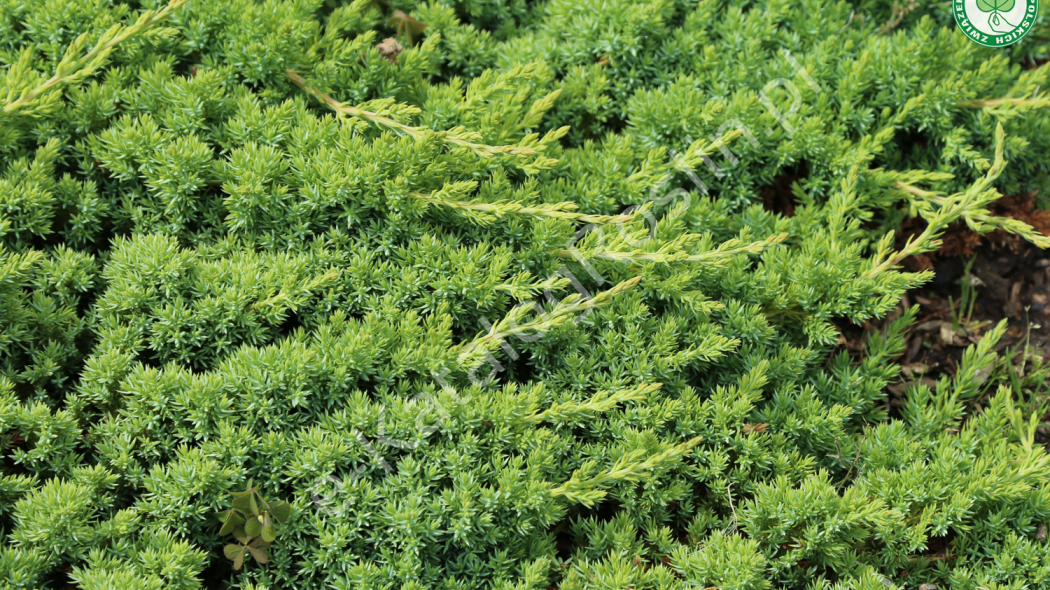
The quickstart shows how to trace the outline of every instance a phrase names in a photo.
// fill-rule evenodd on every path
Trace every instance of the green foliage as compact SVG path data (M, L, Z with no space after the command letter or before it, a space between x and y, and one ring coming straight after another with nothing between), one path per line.
M897 409L886 400L915 310L897 311L902 295L931 276L899 270L904 256L930 250L950 223L1015 233L1043 247L1048 238L988 209L1000 195L1047 190L1050 127L1045 19L1017 48L998 52L975 46L953 29L950 4L924 5L904 15L892 2L687 1L353 0L0 1L3 112L0 123L0 588L160 589L685 588L1050 588L1050 559L1040 527L1050 522L1050 460L1033 435L1046 408L1039 367L1019 375L996 352L1003 325L969 348L953 377L913 384ZM835 348L841 323L886 319L859 356ZM905 217L922 218L926 231L898 249L893 232ZM395 36L403 48L395 57L376 46Z
M234 569L239 571L242 567L247 554L263 565L268 562L267 548L276 540L278 532L277 525L286 522L291 513L291 506L286 502L280 501L270 505L253 486L250 479L247 488L242 492L233 492L232 508L216 514L221 527L219 535L232 535L241 544L227 544L223 550L226 557L232 560Z

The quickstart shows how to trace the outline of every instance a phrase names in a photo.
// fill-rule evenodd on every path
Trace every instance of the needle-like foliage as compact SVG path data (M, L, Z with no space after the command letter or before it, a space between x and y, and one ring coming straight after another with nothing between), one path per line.
M1041 407L994 376L1001 325L967 350L953 377L913 384L899 409L886 400L915 310L900 309L902 295L931 276L901 271L904 257L931 250L951 224L1011 232L1045 248L1049 238L988 208L1002 194L1049 193L1050 115L1045 15L1026 41L1004 52L979 48L955 30L949 3L903 8L895 2L660 0L142 0L0 0L0 509L0 589L286 589L715 589L1050 588L1050 458L1034 439ZM835 349L842 323L886 319L859 356ZM894 232L905 217L922 218L926 231L901 244Z

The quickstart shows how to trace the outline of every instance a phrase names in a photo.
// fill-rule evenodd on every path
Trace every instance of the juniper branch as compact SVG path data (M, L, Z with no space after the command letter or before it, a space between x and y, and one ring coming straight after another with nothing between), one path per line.
M783 232L755 242L744 242L736 237L711 250L698 254L689 254L686 250L675 249L676 243L665 244L659 251L647 252L637 249L628 251L606 250L596 250L587 252L588 257L600 258L617 262L640 262L661 263L684 262L695 263L718 268L724 267L731 258L743 254L758 254L768 247L781 243L786 240L789 234ZM561 249L556 251L557 255L567 257L574 254L571 250ZM693 241L700 238L699 234L691 234Z
M701 139L695 141L682 153L669 160L665 158L666 150L652 150L648 158L642 162L641 166L623 181L629 186L638 186L640 191L643 187L647 190L650 186L663 186L671 177L672 170L676 169L690 170L699 169L704 163L704 158L725 146L731 141L744 133L738 129L732 129L711 142Z
M434 131L424 127L413 127L376 113L342 103L312 87L304 79L291 69L285 69L291 81L336 112L361 119L411 137L422 138L426 133L431 132L439 134L445 142L451 145L468 149L483 158L501 155L520 157L530 157L539 155L539 150L530 147L509 145L493 146L482 144L475 141L480 138L476 133L469 133L459 128L446 131ZM563 136L569 129L565 127L549 134L544 141ZM553 100L558 94L554 93L549 99Z
M532 206L528 206L521 202L503 200L489 203L456 199L449 196L449 191L443 189L427 195L413 192L411 195L432 205L442 206L464 211L473 219L480 222L491 222L508 215L516 215L562 219L596 224L615 223L626 223L637 219L650 209L648 207L637 209L629 215L597 215L574 212L578 205L570 201ZM469 184L471 189L477 184L472 182L455 184Z
M683 259L686 262L705 264L710 266L721 267L731 258L740 254L757 254L769 247L783 242L789 237L789 233L780 233L756 242L745 243L736 238L729 240L713 250L699 254L691 255Z
M1050 246L1050 238L1037 234L1034 229L1020 221L989 216L985 206L1001 197L1000 193L989 186L998 178L1006 164L1003 156L1004 146L1004 131L1000 123L995 131L995 156L992 164L985 176L976 181L967 191L946 197L942 197L913 187L900 187L908 193L938 203L940 208L926 216L927 228L917 237L910 237L902 250L888 254L888 242L885 238L873 260L874 264L863 276L872 277L896 267L903 259L913 255L936 250L941 244L939 236L951 224L961 219L966 220L972 228L979 231L997 227L1021 235L1038 246L1045 248Z
M279 293L257 302L250 307L256 310L270 309L295 311L302 302L301 300L317 289L331 284L340 274L340 269L332 269L319 276L306 281L301 284L283 286Z
M962 217L970 227L985 229L982 226L988 226L1000 229L1018 235L1041 248L1050 248L1050 237L1041 234L1032 226L1019 220L1010 218L993 216L983 212L983 209L963 213ZM942 207L948 202L948 198L937 192L927 191L903 182L895 182L896 187L916 197L928 202Z
M642 385L634 388L624 389L611 394L607 391L601 391L597 393L590 399L583 402L555 403L549 409L523 418L521 422L532 423L550 422L561 423L576 421L611 409L624 402L644 400L647 394L654 392L661 388L661 383Z
M478 337L461 347L458 357L460 366L473 366L483 358L485 354L496 348L511 335L528 332L545 333L565 323L582 312L609 305L616 296L636 286L642 280L639 276L622 282L607 290L599 293L588 299L582 299L578 292L566 297L549 312L540 314L532 320L521 323L527 314L534 309L535 304L527 304L518 306L513 309L484 335Z
M627 453L619 458L611 469L606 470L588 479L582 480L578 477L585 469L578 470L569 481L551 489L552 496L565 498L570 501L592 506L607 494L602 488L620 482L636 482L641 480L657 467L677 461L701 441L703 437L696 437L650 457L644 461L638 460L643 456L645 451L641 449Z
M1044 97L1022 98L1016 98L1006 97L994 99L970 100L961 101L957 104L962 107L975 108L993 108L1001 106L1018 106L1040 108L1050 106L1050 97L1042 96Z
M532 277L531 273L526 271L508 282L497 284L492 286L492 290L502 291L519 300L528 298L538 293L546 291L554 291L568 287L570 283L569 279L560 276L556 274L540 282L528 282Z
M23 89L18 99L5 105L3 109L3 113L13 113L31 103L42 95L58 86L82 80L104 65L111 52L122 42L131 37L143 32L167 19L175 11L188 0L171 0L168 5L159 11L147 11L142 13L133 25L129 26L115 24L101 35L92 49L79 58L73 57L81 51L88 41L89 33L83 33L68 47L53 76L42 84L32 89Z

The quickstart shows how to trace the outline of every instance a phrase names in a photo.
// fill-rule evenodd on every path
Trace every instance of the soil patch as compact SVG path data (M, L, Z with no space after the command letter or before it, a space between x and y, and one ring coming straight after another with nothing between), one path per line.
M1001 354L1010 353L1013 369L1024 374L1040 362L1050 362L1050 250L1044 251L1022 240L999 231L981 237L962 225L947 231L940 252L906 259L903 265L913 271L931 269L936 274L929 283L906 294L898 311L881 321L866 323L862 326L842 325L841 347L862 355L870 332L880 329L911 305L919 305L917 320L907 333L905 351L898 360L902 367L901 378L887 387L891 415L902 406L909 382L920 381L932 387L941 376L954 376L966 347L977 342L1001 320L1007 320L1009 329L994 349ZM1005 198L993 214L1021 219L1045 233L1050 233L1050 211L1034 210L1034 198ZM901 231L901 242L910 234L922 232L923 226L916 224ZM1040 427L1037 440L1050 444L1050 428ZM1044 427L1050 420L1049 415L1043 417Z

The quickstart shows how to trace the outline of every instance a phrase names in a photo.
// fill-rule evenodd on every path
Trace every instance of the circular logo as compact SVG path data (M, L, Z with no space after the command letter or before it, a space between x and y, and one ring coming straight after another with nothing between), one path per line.
M1031 31L1038 12L1038 0L952 0L955 19L960 29L968 38L982 46L995 48L1008 46L1018 41Z

